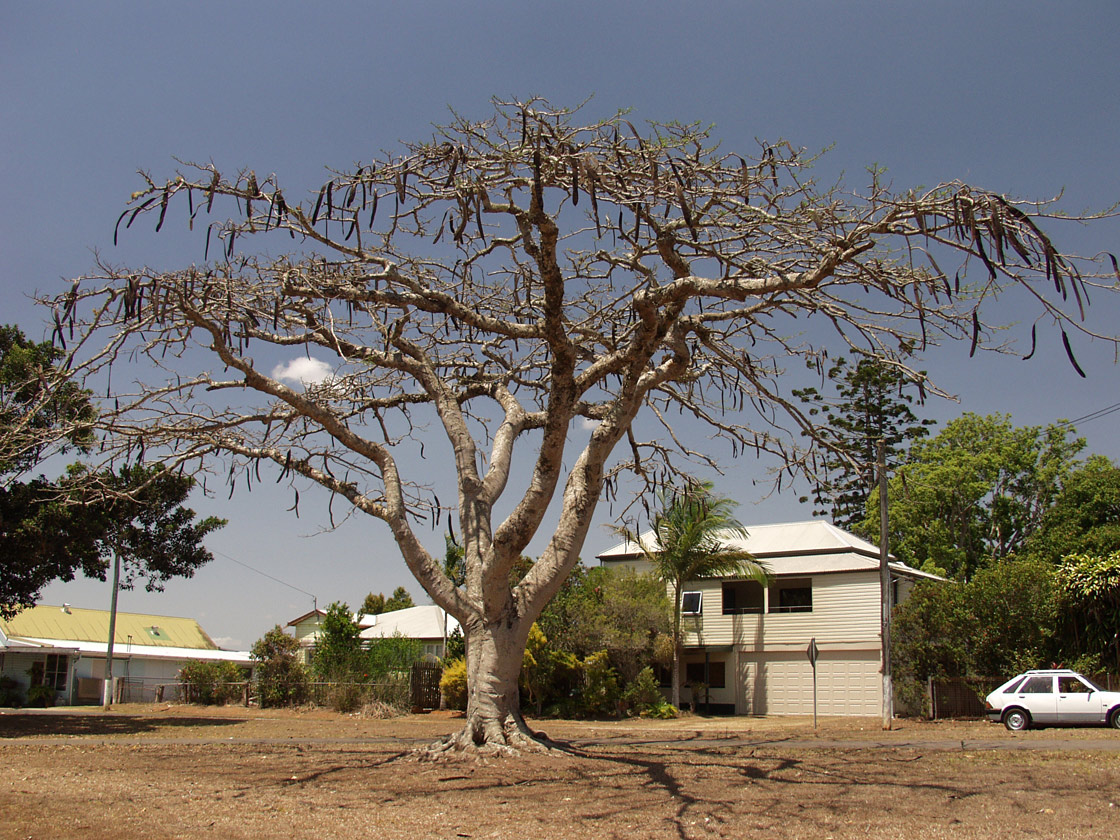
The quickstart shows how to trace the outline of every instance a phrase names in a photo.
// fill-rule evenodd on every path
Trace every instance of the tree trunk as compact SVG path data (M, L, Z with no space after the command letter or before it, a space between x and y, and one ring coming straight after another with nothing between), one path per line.
M466 722L463 729L431 747L431 753L435 755L454 751L512 755L524 750L543 750L548 748L528 727L521 714L518 681L521 669L527 634L520 626L523 622L514 622L511 627L505 619L477 628L467 628L466 650L468 691Z
M681 707L681 674L680 672L683 646L678 632L674 645L671 684L671 704L679 710Z

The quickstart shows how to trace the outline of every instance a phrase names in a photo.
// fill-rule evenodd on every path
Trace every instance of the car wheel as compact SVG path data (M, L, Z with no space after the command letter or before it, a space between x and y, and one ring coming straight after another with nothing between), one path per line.
M1006 728L1011 731L1022 731L1027 730L1030 726L1031 721L1029 713L1022 709L1015 708L1006 712L1003 717L1003 722Z
M1110 725L1115 729L1120 729L1120 706L1112 711L1109 720Z

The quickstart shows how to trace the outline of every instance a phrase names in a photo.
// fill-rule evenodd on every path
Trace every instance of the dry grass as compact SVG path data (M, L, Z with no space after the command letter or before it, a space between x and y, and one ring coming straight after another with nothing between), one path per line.
M0 838L354 838L690 838L925 838L1120 837L1120 733L1108 730L1052 730L1014 735L990 724L905 722L886 733L873 720L825 719L816 734L810 720L737 718L587 723L551 721L540 726L565 747L559 754L492 761L419 762L413 750L457 728L458 719L444 714L383 719L318 711L129 707L107 714L0 715L0 746L6 771L0 785Z

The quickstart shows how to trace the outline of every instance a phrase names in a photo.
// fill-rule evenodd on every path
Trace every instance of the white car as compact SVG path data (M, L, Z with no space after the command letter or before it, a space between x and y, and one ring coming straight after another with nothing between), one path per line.
M1019 675L993 691L986 698L985 706L988 719L993 722L1003 722L1008 730L1021 731L1034 726L1065 725L1108 725L1120 730L1120 692L1105 691L1084 676L1067 669L1031 670Z

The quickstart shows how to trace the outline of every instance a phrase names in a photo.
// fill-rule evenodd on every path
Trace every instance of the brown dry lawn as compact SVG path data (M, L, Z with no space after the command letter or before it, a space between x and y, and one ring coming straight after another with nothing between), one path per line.
M437 714L382 720L331 713L175 706L124 706L107 715L90 709L43 713L0 712L0 840L32 838L360 838L372 840L435 838L850 838L1120 838L1120 731L1100 729L1035 731L1013 734L985 722L941 723L902 721L885 733L875 719L824 719L816 732L810 719L706 718L592 723L545 721L538 726L562 746L555 754L478 762L458 759L436 762L418 761L416 749L459 726L451 716Z

